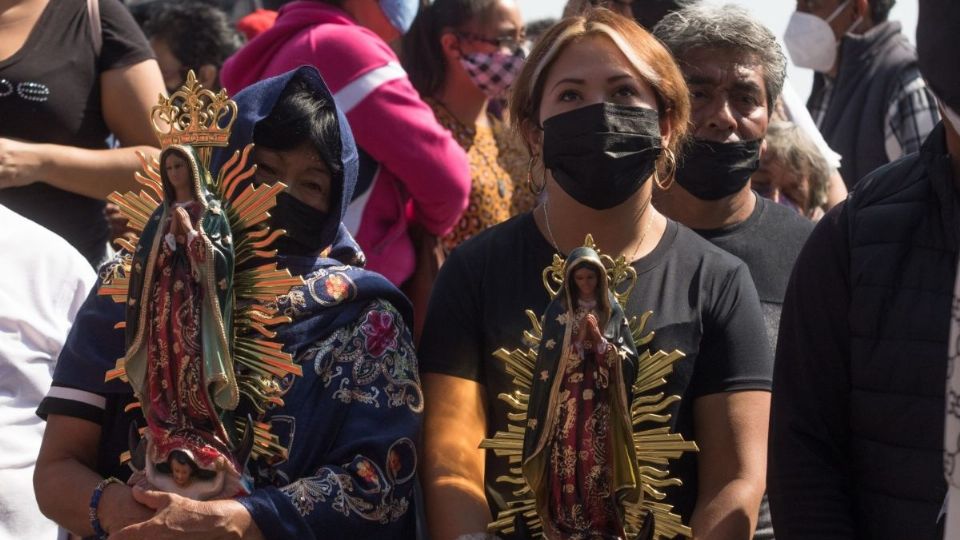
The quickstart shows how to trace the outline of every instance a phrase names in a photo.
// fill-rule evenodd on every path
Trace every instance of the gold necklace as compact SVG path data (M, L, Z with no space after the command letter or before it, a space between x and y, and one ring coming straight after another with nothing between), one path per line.
M555 250L558 254L562 253L551 229L548 211L549 198L544 198L543 207L544 220L550 242ZM632 254L627 260L630 262L634 261L642 246L646 236L652 224L653 218L651 217L644 225L638 242ZM643 204L639 212L635 225L638 224L646 212L652 199L652 193Z

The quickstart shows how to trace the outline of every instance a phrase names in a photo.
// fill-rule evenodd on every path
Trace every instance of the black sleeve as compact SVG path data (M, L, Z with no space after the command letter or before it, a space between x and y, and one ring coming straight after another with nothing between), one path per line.
M98 64L99 71L103 72L132 65L155 57L147 39L126 7L118 0L99 0L103 42Z
M482 382L482 346L480 306L477 294L481 287L477 279L472 276L470 266L463 257L461 250L454 250L443 265L435 283L430 300L425 324L419 345L419 358L422 373L439 373Z
M849 250L847 238L847 209L840 204L821 220L799 256L788 288L782 313L774 376L768 471L769 500L775 529L779 540L854 538L847 455L850 381L848 376L849 336L847 317L849 302Z
M753 390L769 391L771 386L773 360L757 292L746 265L741 262L733 269L717 279L705 294L707 303L703 320L703 334L689 393L694 398L716 393Z

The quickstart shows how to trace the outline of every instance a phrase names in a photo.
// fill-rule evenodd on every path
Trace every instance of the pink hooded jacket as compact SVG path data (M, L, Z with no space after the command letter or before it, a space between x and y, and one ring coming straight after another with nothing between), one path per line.
M453 227L468 204L471 178L466 155L449 133L438 124L430 108L422 102L389 46L373 32L359 25L345 12L328 4L307 0L290 3L281 8L275 25L251 41L225 63L221 72L221 82L231 95L258 81L304 65L313 65L319 70L340 108L345 112L360 150L360 174L354 199L348 208L344 223L355 237L369 260L367 268L382 274L398 286L413 274L415 262L414 248L407 231L409 217L434 235L444 235Z

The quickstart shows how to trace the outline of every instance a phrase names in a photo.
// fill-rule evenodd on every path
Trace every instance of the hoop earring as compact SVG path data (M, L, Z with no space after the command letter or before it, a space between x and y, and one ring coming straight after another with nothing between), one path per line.
M674 152L668 148L664 149L666 155L666 159L669 166L669 174L665 174L666 181L661 180L658 169L655 166L654 175L654 179L658 187L662 190L666 191L673 185L677 168L677 161Z
M539 186L535 185L533 177L533 172L535 161L538 156L535 155L530 158L528 169L527 186L532 195L538 196L542 193L545 187L545 174Z

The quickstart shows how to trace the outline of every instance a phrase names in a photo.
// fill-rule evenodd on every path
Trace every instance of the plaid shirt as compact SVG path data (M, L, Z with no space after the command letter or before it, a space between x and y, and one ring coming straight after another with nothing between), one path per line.
M916 67L903 71L896 90L888 107L884 124L885 151L889 160L893 161L905 155L918 151L927 136L940 119L936 101ZM822 123L833 95L834 83L830 77L824 77L824 85L819 95L810 103L810 112L818 128L822 128Z

